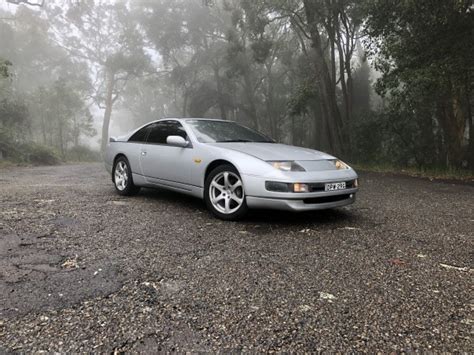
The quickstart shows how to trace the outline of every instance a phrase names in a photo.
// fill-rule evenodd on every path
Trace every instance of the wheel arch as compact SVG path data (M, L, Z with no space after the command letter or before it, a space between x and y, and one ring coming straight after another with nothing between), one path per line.
M113 160L112 169L112 173L111 175L113 181L114 177L113 179L114 174L114 171L117 160L121 157L123 157L128 160L128 159L124 153L121 152L116 154Z
M204 176L204 183L207 179L207 178L213 169L214 169L219 166L224 165L230 165L232 166L241 174L237 166L228 160L224 159L217 159L215 160L214 160L207 165Z

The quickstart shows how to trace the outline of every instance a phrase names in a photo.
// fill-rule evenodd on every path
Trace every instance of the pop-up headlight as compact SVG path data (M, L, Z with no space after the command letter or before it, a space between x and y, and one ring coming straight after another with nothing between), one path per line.
M338 159L335 160L331 160L331 164L332 162L337 170L341 170L350 169L350 168L347 164L342 161Z
M268 161L269 164L273 166L273 167L282 171L301 171L299 172L305 171L305 169L294 161Z

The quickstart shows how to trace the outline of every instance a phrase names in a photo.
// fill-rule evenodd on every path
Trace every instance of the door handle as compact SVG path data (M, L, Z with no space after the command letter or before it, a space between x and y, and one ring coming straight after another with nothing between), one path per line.
M142 151L141 154L142 156L146 156L147 152L146 151Z

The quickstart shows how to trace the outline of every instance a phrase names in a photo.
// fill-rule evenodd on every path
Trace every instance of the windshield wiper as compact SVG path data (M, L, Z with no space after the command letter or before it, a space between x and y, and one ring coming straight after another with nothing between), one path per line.
M247 143L245 142L258 143L275 143L275 141L269 140L264 140L258 141L254 140L236 139L232 140L226 140L216 141L216 143L227 143L238 142L242 142Z
M224 143L241 142L254 142L250 140L240 139L235 139L233 140L224 140L216 141L216 143Z

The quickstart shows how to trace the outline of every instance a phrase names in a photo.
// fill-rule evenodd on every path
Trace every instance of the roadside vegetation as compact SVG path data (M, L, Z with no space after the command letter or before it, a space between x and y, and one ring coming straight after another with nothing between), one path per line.
M429 167L425 168L421 167L403 167L392 165L382 165L354 164L353 166L359 173L364 171L369 172L385 173L389 174L402 175L413 177L425 178L430 180L457 181L461 181L470 183L474 183L474 171L467 169L452 169L444 167Z
M68 2L46 0L33 7L34 1L0 0L9 4L9 11L0 10L0 159L24 163L40 164L97 159L100 155L86 146L104 147L112 130L123 132L146 122L163 117L210 117L231 119L264 132L278 141L326 151L363 167L413 171L428 175L471 176L474 169L474 131L472 118L474 97L474 8L470 0L403 1L349 0L158 0L150 2L120 1L92 1Z

